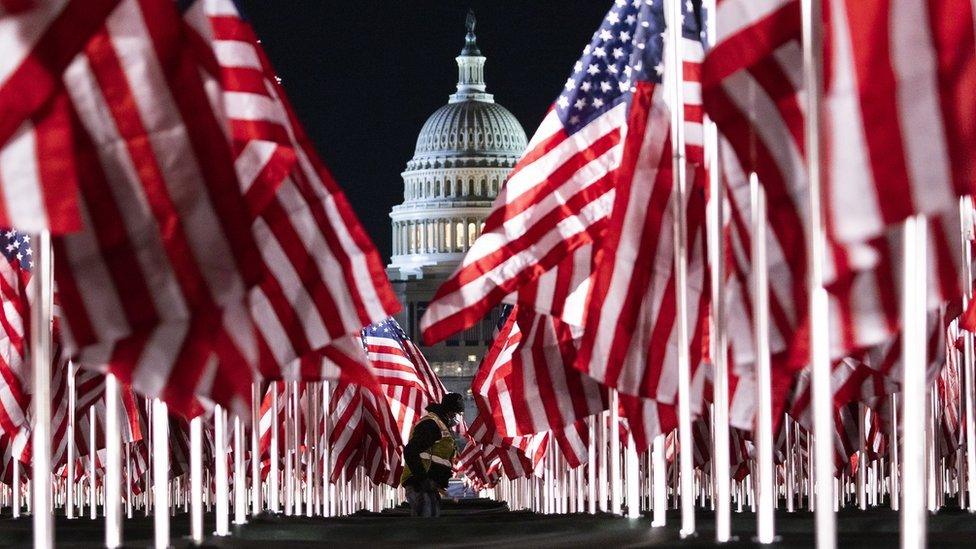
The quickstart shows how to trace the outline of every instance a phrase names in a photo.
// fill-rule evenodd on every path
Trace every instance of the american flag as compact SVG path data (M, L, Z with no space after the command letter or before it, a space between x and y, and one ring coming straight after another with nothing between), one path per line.
M29 379L26 361L26 328L29 321L29 290L30 272L33 266L33 253L30 243L30 236L12 229L0 230L0 253L5 258L0 263L0 356L0 429L13 437L25 424L30 398L28 387Z
M414 424L426 414L426 408L429 404L441 402L446 392L442 383L419 350L407 336L395 319L390 318L362 329L363 345L376 377L386 393L392 413L397 420L402 440L407 441Z
M267 379L307 380L336 379L337 371L322 366L327 363L352 370L362 365L347 336L358 336L362 327L384 319L399 308L378 255L342 193L309 142L255 34L231 0L200 0L184 3L184 19L193 28L214 64L208 68L222 85L221 108L228 116L237 176L254 219L251 229L261 252L262 282L248 293L246 310L232 311L225 317L224 361L232 364L240 361L257 362L262 376ZM357 375L365 379L370 373L360 369Z

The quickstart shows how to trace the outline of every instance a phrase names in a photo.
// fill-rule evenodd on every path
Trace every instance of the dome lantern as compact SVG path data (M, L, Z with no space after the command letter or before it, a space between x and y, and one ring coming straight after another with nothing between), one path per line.
M456 60L458 65L459 77L456 93L450 96L450 103L456 103L464 101L475 101L494 102L491 94L486 93L486 84L484 78L484 66L487 59L482 55L477 43L477 38L475 33L476 19L473 10L469 10L466 21L467 30L464 47Z

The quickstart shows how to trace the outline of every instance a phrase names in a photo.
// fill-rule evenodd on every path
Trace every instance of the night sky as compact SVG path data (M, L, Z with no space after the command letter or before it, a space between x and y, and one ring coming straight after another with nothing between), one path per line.
M457 71L454 59L464 44L464 19L469 6L476 11L479 47L487 58L486 82L496 101L516 114L529 138L564 85L575 62L610 6L609 0L239 0L241 6L255 28L307 130L387 263L391 247L390 209L402 201L403 184L400 175L412 155L418 133L427 117L444 104L455 90Z

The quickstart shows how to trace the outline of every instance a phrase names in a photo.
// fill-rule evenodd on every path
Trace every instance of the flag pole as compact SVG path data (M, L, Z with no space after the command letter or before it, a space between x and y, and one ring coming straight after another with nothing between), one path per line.
M293 514L298 517L303 514L303 503L302 501L303 493L301 485L301 442L299 438L300 432L301 416L302 418L300 403L300 381L293 382L292 399L291 405L293 410L292 419L292 446L291 451L293 455L292 459L293 463Z
M803 51L803 69L806 93L805 108L805 129L806 163L808 172L809 212L810 337L815 475L816 479L815 510L817 544L820 549L836 547L836 526L833 511L833 434L834 430L832 401L829 326L829 304L824 282L824 268L826 260L826 246L821 205L821 116L823 72L822 0L801 0Z
M625 453L626 467L626 483L627 517L633 519L640 518L640 500L639 491L640 485L638 468L638 456L636 444L631 432L629 437Z
M105 480L104 485L105 543L107 548L115 548L121 546L122 542L121 489L122 482L121 471L121 448L119 384L115 374L108 373L105 377L105 388L104 395L106 411L106 451L107 461L105 465Z
M202 418L198 416L190 420L190 465L191 519L191 540L194 545L200 545L204 542L203 521L203 506L202 495L204 483L203 478L203 433Z
M730 495L729 402L728 388L729 380L727 354L728 344L725 293L725 261L724 232L725 218L724 205L725 195L721 177L721 160L717 126L709 120L705 125L707 144L706 151L709 155L709 172L710 200L707 214L709 223L710 243L712 329L711 334L711 355L714 368L712 415L713 431L713 498L716 527L716 541L721 544L731 540L731 506ZM713 43L715 30L714 15L709 26L709 43ZM714 14L714 1L712 1L708 13Z
M973 334L967 331L962 331L964 345L963 352L964 361L961 370L963 382L963 396L965 419L966 457L966 476L968 495L968 509L970 513L976 513L976 430L976 406L974 406L976 375ZM973 297L972 247L974 236L974 215L972 197L962 197L960 201L960 213L962 233L963 279L963 310L966 310Z
M653 512L652 527L662 527L666 526L667 499L665 441L666 435L662 433L653 438L652 447L653 502Z
M51 246L51 234L47 231L41 231L36 236L33 279L33 305L30 312L31 331L30 336L30 365L33 381L34 424L32 434L32 470L34 482L32 491L33 501L33 536L35 548L51 548L54 544L51 473L51 402L50 391L52 351L53 277L53 256Z
M75 432L76 427L75 416L76 399L75 376L75 369L73 364L69 361L67 367L68 407L67 450L67 459L66 468L67 472L66 487L66 497L65 510L67 519L75 519L75 491L76 487L75 478L76 455Z
M586 422L588 430L588 439L587 452L588 456L587 467L587 512L592 515L597 513L597 504L596 499L597 495L596 486L597 471L596 438L596 421L602 416L599 414L587 418Z
M234 491L235 513L234 524L239 525L246 524L247 494L247 487L245 470L244 449L245 444L244 439L245 438L243 421L241 417L235 415L234 420Z
M767 219L767 208L765 192L755 173L750 173L750 184L752 211L752 296L757 402L755 424L757 449L758 483L757 541L763 545L775 542L774 506L776 499L775 476L773 454L771 375L769 333L769 296L766 229Z
M94 406L89 406L89 489L90 520L97 520L97 512L96 489L97 485L96 468L97 451L96 444L96 415Z
M926 347L927 309L926 305L927 273L927 255L926 250L927 228L925 218L920 215L907 219L904 225L904 259L902 326L902 430L903 434L901 458L902 462L901 543L902 548L925 548L926 508L925 425L927 416L926 401Z
M270 454L270 460L268 506L268 510L272 513L276 514L280 511L279 482L279 422L278 409L279 405L278 384L281 382L274 381L270 386L272 397L270 418L271 416L271 442L269 450Z
M260 428L260 418L261 396L258 381L251 384L251 472L252 476L251 487L251 496L252 516L256 517L262 512L262 486L260 470L260 452L259 448Z
M610 389L610 420L608 429L610 490L611 513L615 515L621 515L621 497L622 493L621 486L621 474L619 424L620 426L619 403L619 393L614 389Z
M867 473L866 468L867 452L866 439L867 433L865 427L865 423L867 419L867 408L864 404L859 402L858 405L858 437L859 441L858 456L858 469L855 477L857 502L860 510L867 510Z
M215 536L230 536L229 523L228 472L227 449L227 414L223 406L217 405L214 410L214 448L215 466L214 470L216 491L215 502L216 525Z
M680 532L682 538L695 534L695 505L693 459L693 442L691 428L691 369L689 343L687 280L687 235L685 207L687 192L684 127L683 66L681 31L682 25L681 0L669 0L665 5L669 54L668 58L671 99L671 128L673 155L673 171L674 185L673 196L675 283L677 290L676 322L677 326L679 457L682 526Z
M154 508L154 545L156 549L165 549L169 547L170 538L169 525L169 466L168 443L168 414L166 404L158 399L153 399L152 418L152 436Z

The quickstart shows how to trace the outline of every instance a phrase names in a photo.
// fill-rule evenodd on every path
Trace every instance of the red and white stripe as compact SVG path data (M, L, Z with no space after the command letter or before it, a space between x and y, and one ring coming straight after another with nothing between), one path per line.
M242 20L230 0L200 0L184 15L217 65L212 68L223 90L218 102L228 117L237 175L254 217L252 231L261 251L263 282L249 292L245 311L233 312L224 321L238 356L224 357L231 363L242 356L257 360L263 378L319 380L328 374L317 368L318 352L348 335L357 334L362 327L385 318L399 309L378 256L343 195L309 143L250 26ZM245 326L253 322L256 334Z
M933 215L956 212L959 197L976 191L976 162L971 153L976 143L976 125L971 98L976 92L976 56L970 55L976 44L973 21L976 11L971 3L957 0L866 2L854 0L834 0L826 4L825 23L828 29L825 56L827 62L824 131L827 136L826 207L828 228L837 240L847 243L864 241L884 233L886 227L916 214Z

